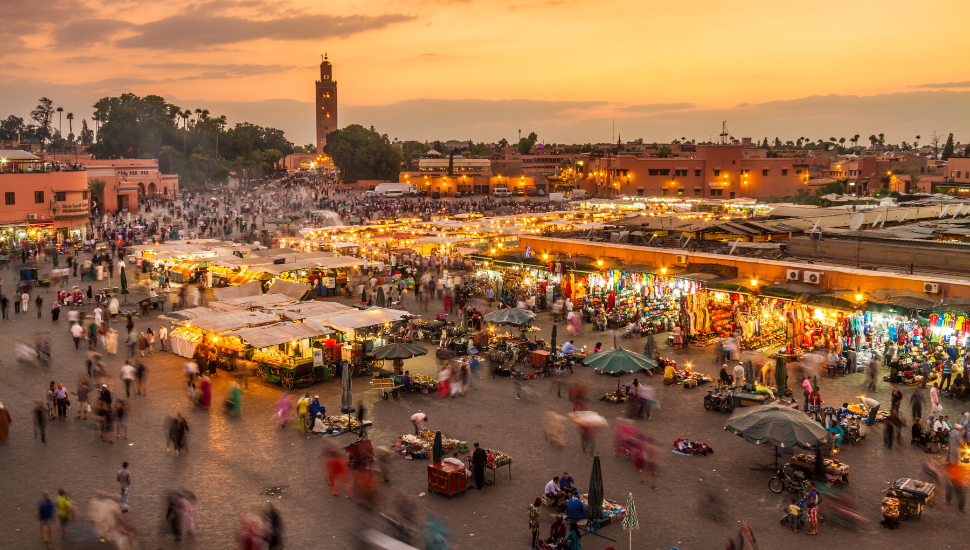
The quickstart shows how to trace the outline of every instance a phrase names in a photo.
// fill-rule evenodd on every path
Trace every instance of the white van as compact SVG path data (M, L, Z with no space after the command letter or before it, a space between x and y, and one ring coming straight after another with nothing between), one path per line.
M506 187L495 187L492 194L496 197L512 197L512 192Z
M587 199L591 197L591 196L586 190L582 189L574 189L570 200L578 200Z
M382 195L385 198L398 198L403 196L404 192L399 189L384 191Z
M569 196L563 193L549 193L549 202L569 202Z

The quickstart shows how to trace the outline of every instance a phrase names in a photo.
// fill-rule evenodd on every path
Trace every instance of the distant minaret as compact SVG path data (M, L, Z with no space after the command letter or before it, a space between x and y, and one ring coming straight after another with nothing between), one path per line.
M315 95L316 99L316 154L323 154L323 148L326 144L326 137L328 133L338 129L337 122L337 83L332 78L332 66L327 58L327 54L323 54L320 66L320 79L316 83Z

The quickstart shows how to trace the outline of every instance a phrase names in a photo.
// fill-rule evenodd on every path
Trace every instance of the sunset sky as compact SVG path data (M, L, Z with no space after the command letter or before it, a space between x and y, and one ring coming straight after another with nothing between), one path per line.
M939 0L928 5L890 0L879 2L731 2L703 0L677 2L565 0L427 0L316 2L301 0L217 0L209 2L97 0L53 0L41 4L19 0L0 0L4 23L0 31L0 113L24 116L43 94L80 118L89 118L95 99L125 92L161 95L184 108L207 107L213 114L283 128L294 143L313 142L313 86L322 52L327 51L339 86L340 124L361 123L400 139L471 139L492 141L535 130L545 142L610 141L615 128L626 139L665 141L682 136L702 140L720 132L720 120L727 120L731 135L791 139L881 133L896 142L937 131L970 141L970 1Z

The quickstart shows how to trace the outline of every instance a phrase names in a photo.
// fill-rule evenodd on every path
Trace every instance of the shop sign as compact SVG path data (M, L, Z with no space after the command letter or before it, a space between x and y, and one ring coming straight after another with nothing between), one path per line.
M323 362L323 353L322 349L313 349L313 365L317 367L322 367L324 363Z
M90 210L88 201L80 201L82 202L67 204L59 204L54 208L52 209L56 215L58 213L63 214L87 214Z

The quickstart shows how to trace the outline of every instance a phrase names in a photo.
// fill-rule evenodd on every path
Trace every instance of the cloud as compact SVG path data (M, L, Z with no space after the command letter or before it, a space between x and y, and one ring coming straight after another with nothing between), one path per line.
M936 89L943 88L970 88L970 81L964 81L960 82L935 83L916 85L910 87L919 88L932 88Z
M217 74L219 78L226 78L248 76L279 73L291 70L298 67L291 65L271 64L267 65L253 64L211 64L189 63L158 63L156 64L140 64L139 67L164 71L202 71L201 76L208 78L215 78Z
M79 64L83 64L103 62L110 60L106 57L98 56L74 56L67 58L63 60L68 63Z
M680 102L682 103L661 103L645 104L631 105L620 109L621 112L650 114L667 111L693 109L697 107L697 105L693 103Z
M58 48L79 48L109 42L118 31L128 28L132 25L125 21L110 19L83 19L71 21L57 30L54 34Z
M176 15L133 27L134 35L115 41L116 45L127 48L149 48L165 50L189 50L261 39L281 40L285 41L314 40L329 38L346 38L356 34L382 29L394 24L411 21L417 17L401 14L336 16L328 15L304 15L264 20L255 20L234 16L219 16L196 12Z

